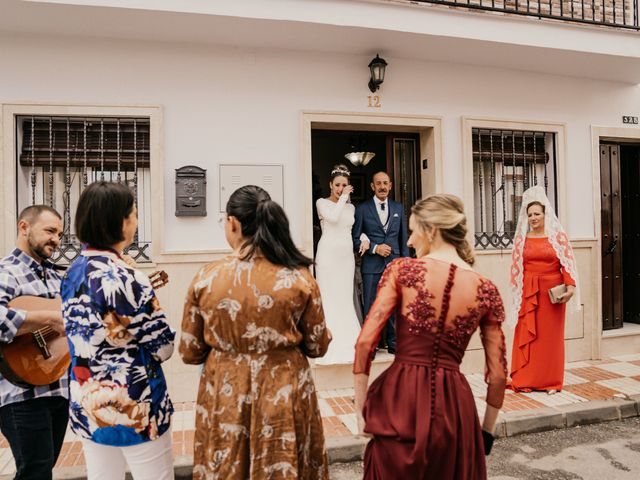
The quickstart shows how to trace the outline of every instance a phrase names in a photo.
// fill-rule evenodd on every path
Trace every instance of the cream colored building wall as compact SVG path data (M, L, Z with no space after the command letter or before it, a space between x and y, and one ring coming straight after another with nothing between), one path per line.
M0 51L0 101L39 101L67 103L161 105L164 113L161 137L164 154L164 198L158 198L164 209L166 252L203 251L225 248L223 235L217 224L219 210L217 168L220 163L276 163L285 165L285 186L299 185L297 180L303 173L301 146L301 110L434 116L442 118L442 143L446 169L443 180L444 190L463 195L461 118L469 116L566 124L566 169L567 227L572 238L595 238L592 191L582 186L592 184L591 161L590 125L619 125L630 105L640 105L640 88L635 85L467 66L453 63L430 63L390 57L387 78L381 90L382 108L367 109L367 57L306 52L265 50L53 37L2 35ZM174 217L174 168L192 163L208 169L208 218ZM297 188L286 188L284 206L290 216L294 237L301 243L305 215L298 199L307 193Z

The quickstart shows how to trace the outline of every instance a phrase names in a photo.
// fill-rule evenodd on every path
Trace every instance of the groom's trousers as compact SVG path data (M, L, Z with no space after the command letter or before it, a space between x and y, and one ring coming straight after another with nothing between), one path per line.
M362 273L363 285L363 293L364 313L365 319L368 314L370 309L374 302L376 295L378 284L383 273L372 274ZM395 318L395 313L388 318L384 331L386 338L386 343L388 348L394 350L396 349Z

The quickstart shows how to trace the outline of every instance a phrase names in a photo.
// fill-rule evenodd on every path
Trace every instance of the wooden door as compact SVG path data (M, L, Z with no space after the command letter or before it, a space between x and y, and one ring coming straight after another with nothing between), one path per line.
M603 329L608 330L623 327L623 284L621 232L622 226L620 184L620 147L616 145L601 144L600 149L601 187L601 203L602 277L602 307Z
M403 135L389 135L387 142L388 159L392 159L392 163L388 167L388 171L393 172L393 194L395 200L401 203L404 207L407 223L409 217L411 208L421 196L421 170L419 167L419 136L408 134Z
M622 207L622 236L623 294L623 318L624 322L640 323L640 224L638 217L640 202L640 147L635 145L620 145L620 168Z

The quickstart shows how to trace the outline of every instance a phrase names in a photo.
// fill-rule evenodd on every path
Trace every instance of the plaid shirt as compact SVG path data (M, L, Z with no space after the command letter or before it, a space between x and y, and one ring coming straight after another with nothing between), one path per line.
M40 264L21 250L16 248L6 257L0 261L0 342L11 342L26 318L26 312L22 310L9 308L8 303L13 299L20 296L27 295L51 298L60 295L60 287L61 277L53 268L52 264L46 261ZM66 374L59 380L49 385L26 388L19 387L11 383L0 374L0 406L23 401L39 397L47 397L60 396L68 398L68 379Z

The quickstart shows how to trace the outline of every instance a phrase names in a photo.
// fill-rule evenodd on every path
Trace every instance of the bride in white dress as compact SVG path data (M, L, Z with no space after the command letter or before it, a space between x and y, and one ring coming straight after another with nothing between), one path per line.
M322 235L319 241L315 261L316 279L320 289L326 323L333 335L333 339L326 354L322 357L315 360L316 364L324 365L337 364L351 364L354 359L354 347L360 331L360 326L354 306L354 283L355 263L351 231L354 220L355 208L349 201L353 188L349 183L349 171L345 165L337 165L332 169L330 184L331 194L329 198L321 198L317 200L316 205L322 228ZM363 248L369 249L366 243ZM363 239L364 244L369 239Z

